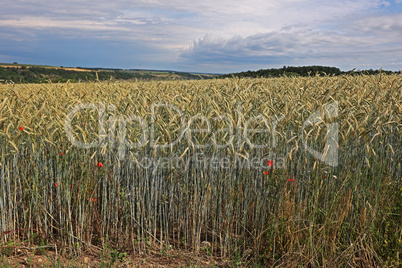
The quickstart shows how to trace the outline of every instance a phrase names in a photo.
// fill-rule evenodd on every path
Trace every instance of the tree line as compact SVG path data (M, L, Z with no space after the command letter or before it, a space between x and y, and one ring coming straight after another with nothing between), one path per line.
M254 78L261 77L270 77L293 76L298 76L305 77L309 76L322 75L337 76L346 74L353 75L359 75L366 74L371 75L381 73L387 74L400 73L400 71L392 72L394 71L374 70L362 70L356 71L355 69L348 71L342 71L338 68L334 67L320 66L306 66L298 67L288 66L284 66L281 68L261 69L257 71L250 71L236 73L232 73L219 76L217 78L236 77L240 78L245 77L250 77Z

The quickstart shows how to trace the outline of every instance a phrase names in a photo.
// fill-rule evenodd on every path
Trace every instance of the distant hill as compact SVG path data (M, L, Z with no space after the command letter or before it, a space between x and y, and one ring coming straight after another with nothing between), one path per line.
M336 76L346 74L354 75L369 74L386 73L384 74L401 73L398 71L396 72L380 70L363 70L355 71L355 69L346 72L342 71L338 68L334 67L320 66L304 66L300 67L284 66L280 68L262 69L257 71L249 71L245 72L233 73L218 76L217 78L234 77L254 77L252 78L261 77L270 77L293 76L299 76L304 77L318 75L316 74L323 75Z
M171 71L147 70L136 69L128 70L123 69L68 67L59 66L61 67L38 65L0 63L0 82L29 83L45 83L50 82L54 83L61 82L97 81L114 80L186 80L190 79L194 80L201 79L208 79L216 77L216 75L210 74L191 73Z
M275 77L288 76L301 77L318 75L325 75L336 76L346 74L355 75L385 73L383 74L401 73L381 70L367 70L359 71L353 70L345 72L336 67L318 66L306 66L300 67L284 66L280 68L263 69L256 71L250 71L220 75L216 74L196 73L179 72L175 71L167 70L123 69L94 67L88 68L38 65L11 63L0 63L0 83L10 82L17 83L47 83L68 82L118 80L191 80L232 77L249 77L253 78L260 77Z

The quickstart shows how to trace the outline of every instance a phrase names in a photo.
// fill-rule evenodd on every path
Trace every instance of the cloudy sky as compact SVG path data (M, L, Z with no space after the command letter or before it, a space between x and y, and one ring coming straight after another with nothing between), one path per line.
M43 0L2 0L0 11L0 62L11 62L65 66L159 69L222 73L288 66L321 65L338 67L342 70L380 68L391 70L402 70L402 0L280 0L251 0L247 1L231 0L117 0L99 1L79 0L65 1Z

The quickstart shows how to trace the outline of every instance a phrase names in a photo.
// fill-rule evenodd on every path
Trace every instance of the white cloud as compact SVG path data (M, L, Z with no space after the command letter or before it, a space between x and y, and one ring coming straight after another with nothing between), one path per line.
M73 20L75 21L67 20L58 20L45 18L35 17L24 17L20 19L12 19L0 20L0 27L12 27L30 29L28 28L40 29L49 28L47 29L58 28L64 28L78 30L106 30L123 31L128 30L123 27L119 27L115 24L105 23L87 20Z
M193 37L193 31L228 37L239 34L243 36L280 29L284 26L300 24L318 27L324 26L331 20L336 20L342 17L353 14L360 14L365 11L377 8L381 5L382 1L376 0L372 1L366 0L349 1L345 0L336 1L322 0L287 0L277 1L255 0L246 1L240 0L231 0L217 1L213 0L191 1L175 0L171 1L153 0L142 0L130 1L126 0L106 1L59 1L41 0L35 1L21 0L19 1L5 1L8 3L2 5L0 12L0 17L9 22L15 21L15 26L21 27L20 19L26 21L29 17L37 16L50 22L48 27L54 27L58 25L63 28L70 26L75 29L77 24L81 21L91 21L95 24L114 24L125 28L131 25L148 24L159 25L163 31L166 25L173 27L179 25L188 27L187 35ZM89 28L84 24L83 30L99 29L97 27ZM184 38L183 42L188 42L188 38ZM59 25L54 21L60 21ZM178 39L172 35L172 39Z
M376 15L370 16L353 21L353 25L341 25L347 29L351 30L357 33L366 33L380 35L380 36L389 35L393 36L397 40L402 41L402 36L397 34L397 33L402 31L402 14L391 14L384 16Z
M239 36L234 37L230 39L224 39L220 38L216 39L206 36L196 41L191 45L181 51L180 58L183 64L191 65L198 64L211 64L215 61L220 62L224 62L228 71L235 66L255 66L253 69L259 68L278 67L284 65L327 65L336 66L347 69L349 65L356 67L366 65L377 66L378 69L383 65L394 61L397 59L402 60L402 51L400 50L401 38L398 36L386 40L379 38L375 35L357 35L345 33L310 31L297 32L272 32L261 34L252 35L244 38ZM382 62L381 66L378 62Z

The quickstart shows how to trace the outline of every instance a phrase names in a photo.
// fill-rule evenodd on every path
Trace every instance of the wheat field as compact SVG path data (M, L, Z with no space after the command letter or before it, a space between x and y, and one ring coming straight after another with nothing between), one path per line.
M264 266L355 267L385 266L394 267L401 265L402 235L402 166L402 75L378 75L373 76L319 76L300 78L219 79L198 81L152 81L40 84L0 84L0 251L10 255L19 244L31 247L45 246L62 254L78 255L85 251L101 249L108 245L130 254L144 254L152 248L163 250L184 249L230 259L242 266L257 264ZM336 161L329 164L311 153L326 151L330 125L335 133ZM326 109L329 104L338 109L331 116ZM318 119L310 123L312 116Z

